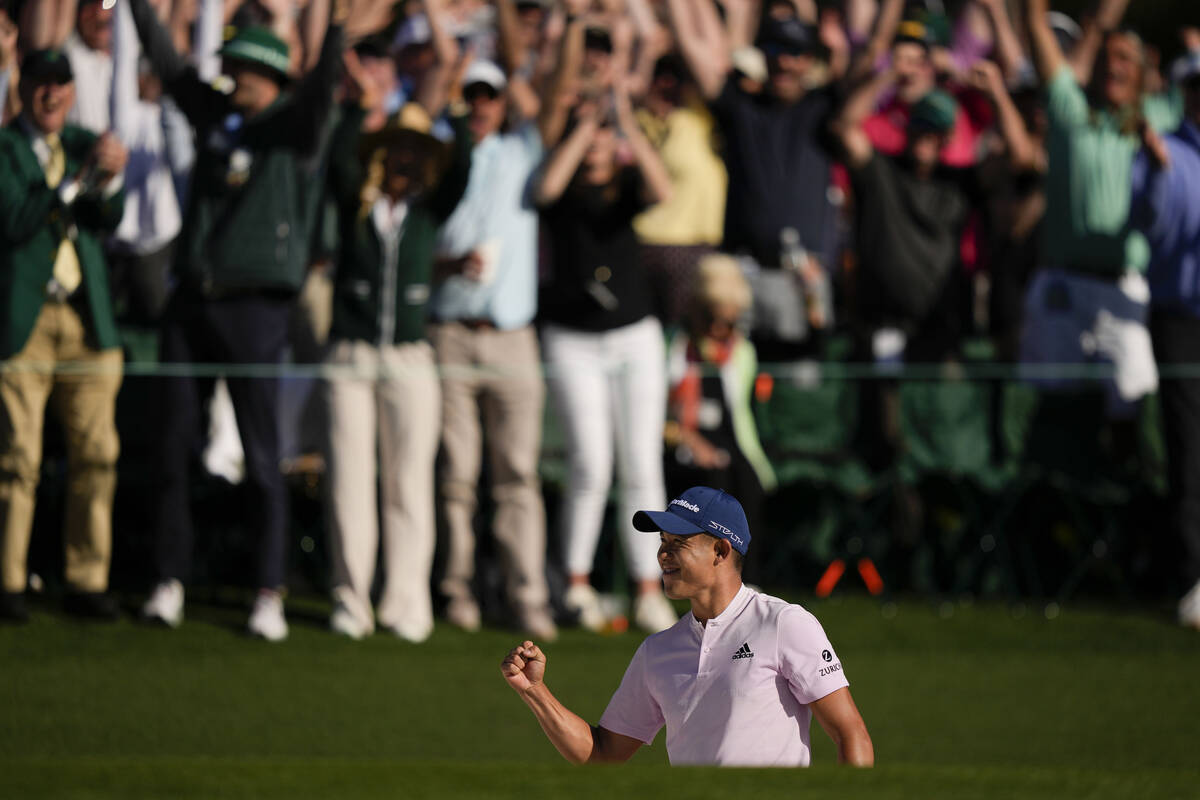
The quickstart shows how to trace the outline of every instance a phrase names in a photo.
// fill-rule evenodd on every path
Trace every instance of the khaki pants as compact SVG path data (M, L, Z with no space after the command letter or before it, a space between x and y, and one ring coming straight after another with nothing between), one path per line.
M333 598L368 630L374 630L370 593L379 545L379 519L376 495L377 465L383 494L382 510L385 581L378 608L379 625L415 634L426 633L434 627L429 583L436 537L434 475L440 425L440 399L432 348L425 342L379 348L362 341L335 343L327 363L361 369L362 376L334 377L326 383L330 414L329 471ZM378 368L383 374L377 382L371 374Z
M545 391L535 330L530 326L508 332L450 322L431 325L430 334L442 372L443 417L442 446L444 468L441 485L441 502L448 533L446 571L440 588L452 600L473 601L475 539L472 522L477 506L477 491L485 436L491 461L492 495L497 511L491 528L500 549L509 601L518 614L546 609L549 597L545 574L546 537L544 508L537 471L540 449Z
M115 423L115 400L122 381L122 353L119 349L95 350L86 343L86 327L75 308L67 304L46 302L23 349L11 359L0 377L0 554L4 592L22 592L26 584L26 564L42 457L42 442L45 408L50 401L65 431L68 456L68 487L64 529L66 583L77 592L101 592L107 589L111 552L113 500L119 444ZM93 374L54 374L50 367L65 363L78 365Z

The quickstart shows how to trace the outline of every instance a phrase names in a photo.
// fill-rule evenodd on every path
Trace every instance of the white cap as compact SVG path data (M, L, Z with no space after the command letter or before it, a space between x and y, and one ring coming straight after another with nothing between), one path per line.
M393 42L393 51L398 52L409 46L428 44L432 39L432 32L427 17L423 14L417 14L408 18L398 29Z
M503 91L507 84L506 76L502 69L492 61L476 59L470 63L463 77L462 84L464 89L474 84L483 83L498 92Z

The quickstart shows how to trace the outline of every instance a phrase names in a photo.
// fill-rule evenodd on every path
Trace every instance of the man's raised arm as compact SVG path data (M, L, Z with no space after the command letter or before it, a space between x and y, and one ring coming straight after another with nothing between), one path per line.
M576 764L626 761L642 746L642 742L634 738L614 733L601 727L594 727L561 704L544 683L546 656L532 641L525 641L510 651L501 664L501 672L507 682L532 711L549 739L564 758Z
M668 0L667 5L671 24L683 58L703 96L709 100L714 100L721 94L731 68L731 54L728 36L710 0Z

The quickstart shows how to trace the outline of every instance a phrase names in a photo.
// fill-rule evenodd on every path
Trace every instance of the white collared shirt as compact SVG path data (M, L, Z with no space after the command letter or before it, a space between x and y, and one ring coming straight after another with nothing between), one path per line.
M807 766L811 761L809 730L812 717L808 705L849 684L841 664L817 619L803 608L743 586L724 612L703 625L689 612L672 627L647 638L638 649L599 723L602 728L650 743L665 724L668 756L672 765L773 766Z

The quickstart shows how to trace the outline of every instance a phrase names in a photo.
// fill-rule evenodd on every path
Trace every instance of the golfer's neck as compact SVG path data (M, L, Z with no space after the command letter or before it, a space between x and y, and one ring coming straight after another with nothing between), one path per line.
M704 624L722 613L734 599L741 587L740 577L732 581L719 581L701 590L691 598L692 614L700 623Z

